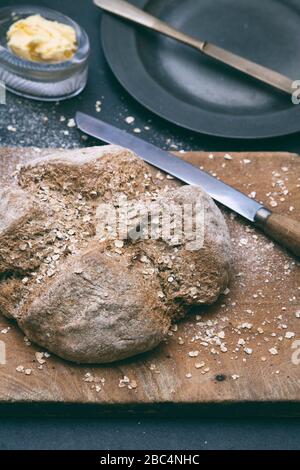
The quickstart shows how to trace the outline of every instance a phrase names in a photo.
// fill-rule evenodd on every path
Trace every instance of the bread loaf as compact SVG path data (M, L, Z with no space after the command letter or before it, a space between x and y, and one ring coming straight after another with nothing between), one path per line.
M80 363L108 363L150 350L159 344L166 335L172 322L187 314L191 306L214 303L230 281L231 251L229 234L223 216L211 198L199 187L163 185L151 167L129 151L113 145L54 153L20 168L15 176L15 184L0 190L0 312L7 317L15 319L28 338L63 358ZM139 233L140 226L150 207L153 220L162 211L168 215L172 207L180 208L191 206L196 207L194 216L201 218L203 237L200 246L192 246L195 241L187 237L177 238L172 231L166 237L158 232L151 237L132 237L130 230ZM99 206L105 204L115 210L124 198L137 210L139 216L130 219L128 237L121 240L109 232L100 237L97 228L99 224Z

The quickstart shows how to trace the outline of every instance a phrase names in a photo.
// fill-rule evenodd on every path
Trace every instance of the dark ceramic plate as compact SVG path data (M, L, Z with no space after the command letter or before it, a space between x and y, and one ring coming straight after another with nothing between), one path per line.
M214 136L250 139L272 137L294 133L300 130L300 105L293 105L289 96L273 89L202 55L186 46L105 13L102 23L102 40L105 54L112 71L127 91L147 108L165 119L190 130ZM276 70L296 80L300 78L300 0L130 0L135 4L183 31L201 39L207 40Z

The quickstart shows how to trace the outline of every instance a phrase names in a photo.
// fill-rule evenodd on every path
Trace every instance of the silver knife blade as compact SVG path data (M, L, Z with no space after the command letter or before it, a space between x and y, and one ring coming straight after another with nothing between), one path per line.
M265 208L261 204L195 166L155 146L124 131L81 112L76 112L76 120L78 128L85 133L93 137L108 143L121 146L129 149L133 151L141 158L148 163L190 185L200 186L216 201L227 207L253 223L256 215L259 210Z

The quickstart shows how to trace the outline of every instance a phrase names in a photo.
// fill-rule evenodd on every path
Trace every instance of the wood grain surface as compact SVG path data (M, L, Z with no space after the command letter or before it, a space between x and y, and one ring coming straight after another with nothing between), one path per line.
M10 410L19 410L22 404L28 412L47 404L52 406L66 404L74 409L83 405L92 405L93 413L110 411L143 409L147 411L167 409L172 413L185 409L185 405L211 412L214 406L222 406L234 413L239 411L232 405L249 405L252 414L260 414L260 405L264 405L277 415L300 414L300 275L299 262L264 235L236 216L223 210L231 232L234 261L234 275L229 289L214 306L198 309L171 331L167 341L154 351L113 365L88 367L71 364L52 355L42 364L38 364L35 353L42 351L38 346L26 344L23 334L16 325L0 316L0 347L6 351L6 364L0 364L0 404L10 406ZM300 157L285 153L249 153L224 155L195 152L180 155L262 202L273 210L300 219ZM1 148L0 153L0 184L12 174L18 164L50 150L9 149ZM31 370L30 376L16 370L20 366ZM119 383L126 376L130 382Z

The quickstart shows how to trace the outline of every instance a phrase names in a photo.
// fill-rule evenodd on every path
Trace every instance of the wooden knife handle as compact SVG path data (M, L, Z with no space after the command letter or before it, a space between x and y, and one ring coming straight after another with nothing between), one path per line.
M256 221L257 225L270 237L276 241L298 257L300 257L300 222L287 216L272 213L267 217L260 220L258 216Z

